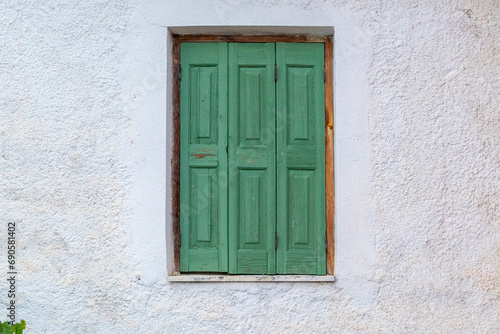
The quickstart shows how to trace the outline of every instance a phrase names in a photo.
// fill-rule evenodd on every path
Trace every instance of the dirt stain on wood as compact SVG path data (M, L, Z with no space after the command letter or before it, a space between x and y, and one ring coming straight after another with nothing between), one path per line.
M194 153L196 154L192 154L190 155L196 159L200 159L204 158L208 156L214 156L214 154L204 153Z

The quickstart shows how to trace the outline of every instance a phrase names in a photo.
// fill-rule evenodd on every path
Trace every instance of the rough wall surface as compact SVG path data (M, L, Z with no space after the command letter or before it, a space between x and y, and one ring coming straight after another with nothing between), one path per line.
M0 5L0 227L13 220L18 225L18 317L28 320L28 333L500 333L500 38L500 4L497 0L421 1L318 1L267 0L241 1L127 1L109 0L77 1L61 0L33 1L5 0ZM165 225L170 216L169 165L172 132L168 102L168 25L322 25L335 27L335 67L336 283L169 283L167 279ZM0 293L5 304L7 285L2 282ZM5 249L6 233L0 231L1 249ZM0 252L0 261L6 264L6 252Z

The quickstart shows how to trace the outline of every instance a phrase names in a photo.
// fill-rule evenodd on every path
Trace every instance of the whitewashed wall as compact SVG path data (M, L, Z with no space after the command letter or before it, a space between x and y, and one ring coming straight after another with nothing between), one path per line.
M28 320L28 333L491 333L500 333L500 3L496 0L304 1L281 0L219 1L47 0L41 1L4 0L0 4L0 223L0 249L6 249L6 222L18 222L18 317ZM170 85L167 75L170 48L168 27L205 25L330 26L335 28L335 70L336 283L169 283L167 279L167 224L170 217L170 160L171 142ZM0 295L6 304L7 282L1 278ZM0 251L0 268L6 267L6 251Z

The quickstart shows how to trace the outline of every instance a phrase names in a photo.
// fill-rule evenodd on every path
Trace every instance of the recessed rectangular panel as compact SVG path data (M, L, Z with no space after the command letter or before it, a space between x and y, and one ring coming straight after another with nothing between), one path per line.
M217 209L218 193L216 183L217 176L215 169L199 168L191 168L191 205L190 209L191 223L191 246L196 247L203 243L204 248L211 246L215 247L217 239Z
M198 127L199 131L198 132L199 138L210 138L210 128L211 110L212 84L212 75L213 71L201 71L197 74L199 75L199 83L198 90L199 88L198 103L199 118Z
M242 141L251 140L260 140L261 124L261 112L262 108L261 91L261 77L266 73L264 68L241 67L239 72L240 80L240 105L239 109L240 121L240 138Z
M314 187L313 171L305 170L289 170L289 179L288 206L289 210L288 217L289 237L290 246L305 247L308 245L310 236L310 221L315 218L312 214L314 211L314 204L311 200L313 199Z
M298 142L303 141L314 141L314 138L312 138L314 126L313 120L314 120L313 80L314 73L312 67L295 67L287 66L288 94L288 99L289 103L288 108L288 143L303 144Z
M194 202L197 206L195 209L197 213L196 216L198 217L197 230L197 241L210 241L211 213L210 197L211 193L210 175L209 175L208 171L205 173L197 173L192 181L197 187L193 186L194 194L195 192Z
M217 139L217 118L218 114L217 101L217 67L213 66L193 66L190 68L191 92L192 96L191 101L191 143L201 143L203 144L216 143Z
M265 228L265 213L264 209L266 204L265 201L265 171L253 170L240 170L239 190L240 210L239 220L240 228L240 243L242 248L262 247L264 241L265 231L261 231Z

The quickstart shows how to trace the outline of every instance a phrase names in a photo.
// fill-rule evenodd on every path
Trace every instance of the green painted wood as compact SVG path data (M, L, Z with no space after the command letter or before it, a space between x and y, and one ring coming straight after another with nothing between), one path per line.
M227 213L227 155L226 151L227 141L227 43L181 43L181 64L182 68L180 117L181 133L180 164L181 162L180 189L181 207L180 212L181 238L180 270L184 272L228 272Z
M277 200L277 231L278 235L277 274L303 274L326 275L326 253L324 241L325 229L325 156L324 131L324 83L323 78L324 56L324 46L320 43L276 43L277 83Z
M229 50L229 158L229 272L235 274L275 274L275 255L274 242L276 217L275 176L275 86L274 79L275 47L274 43L229 43Z
M326 274L326 252L324 246L325 220L324 101L323 67L324 63L323 44L275 43L181 43L182 80L181 85L181 271L192 272L202 271L241 274ZM278 83L274 82L274 62L278 68ZM278 250L274 250L276 230L278 234Z

